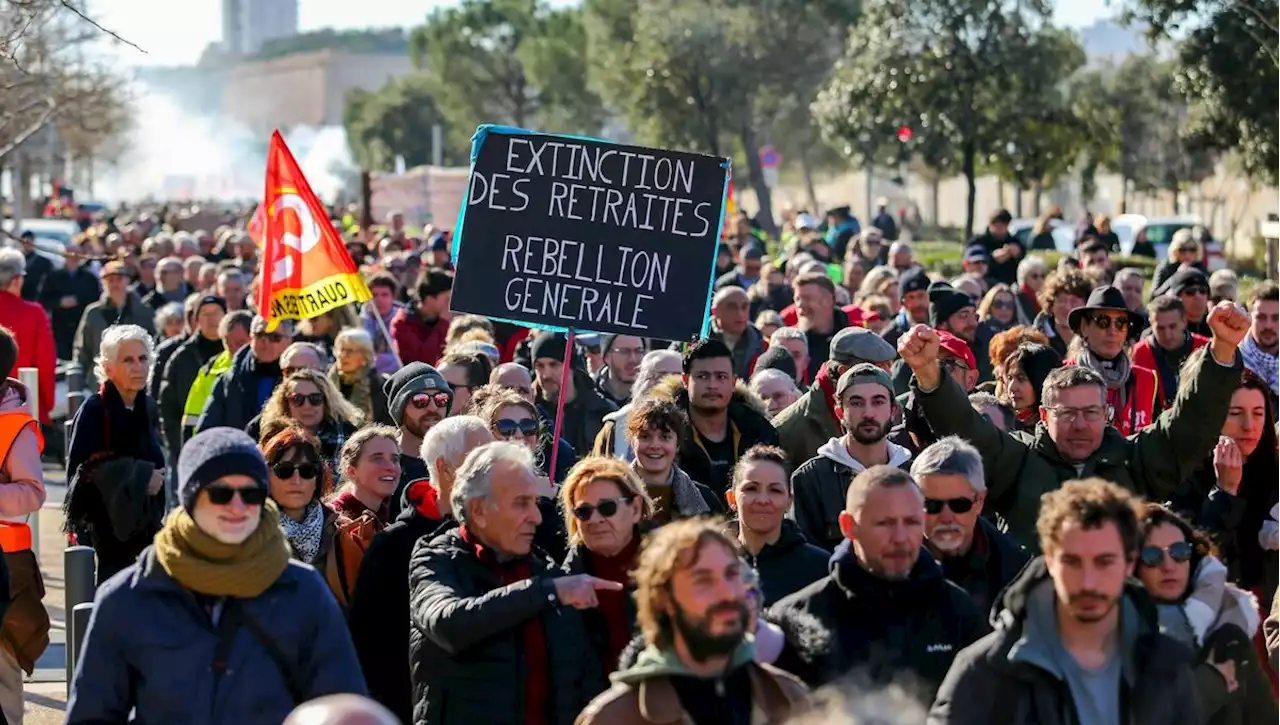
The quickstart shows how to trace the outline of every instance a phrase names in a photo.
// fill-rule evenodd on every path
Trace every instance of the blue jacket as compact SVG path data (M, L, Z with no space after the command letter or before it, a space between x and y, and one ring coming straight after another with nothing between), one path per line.
M70 725L130 722L130 709L137 708L132 723L174 725L279 725L295 707L285 674L250 628L243 624L236 630L225 670L216 684L212 673L217 630L194 594L173 580L157 562L152 548L147 549L136 563L105 582L96 593L93 612L74 677L66 722ZM255 621L293 668L293 678L307 700L334 693L366 693L366 687L346 625L328 587L314 568L291 561L279 579L257 598L242 600L243 616Z
M252 357L252 345L246 345L233 356L231 369L217 380L211 393L203 415L197 425L197 433L215 427L229 427L246 429L252 419L260 413L266 398L260 396L259 377L273 378L273 387L281 382L282 374L278 364L261 365Z

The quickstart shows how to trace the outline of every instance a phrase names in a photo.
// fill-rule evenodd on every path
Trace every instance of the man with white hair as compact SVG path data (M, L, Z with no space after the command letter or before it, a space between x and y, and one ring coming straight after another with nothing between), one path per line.
M429 430L421 443L421 455L426 463L428 476L411 482L405 487L398 519L373 538L362 561L348 615L348 621L357 653L368 683L370 696L391 710L405 723L412 722L412 697L410 682L408 642L405 638L405 624L409 618L409 596L408 573L411 554L418 540L431 534L451 519L450 499L457 471L471 451L493 440L485 421L475 416L461 415L446 418Z
M981 515L986 493L986 487L981 456L973 446L957 436L947 436L925 448L912 464L911 475L923 491L925 513L924 544L942 566L946 578L965 589L983 611L987 611L995 597L1017 574L1030 558L1030 554Z
M414 698L414 723L440 725L542 723L569 724L604 686L603 673L578 610L597 607L596 591L623 591L623 584L586 575L560 576L554 562L533 546L534 534L542 518L537 503L542 487L532 454L525 445L494 441L472 451L458 470L450 498L452 509L461 526L416 544L409 567L410 601L409 660Z
M801 392L797 386L794 379L781 370L773 369L765 369L757 372L751 379L749 386L751 391L764 400L771 418L799 399Z
M308 701L298 706L285 720L284 725L401 725L405 720L398 719L394 714L374 700L355 694L339 694L325 696Z

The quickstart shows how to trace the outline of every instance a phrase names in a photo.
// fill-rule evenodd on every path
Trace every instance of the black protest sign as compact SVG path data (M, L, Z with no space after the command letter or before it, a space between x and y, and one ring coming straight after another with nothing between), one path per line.
M469 192L457 231L456 273L451 305L454 310L546 329L632 334L643 337L681 340L704 334L729 168L727 159L504 128L482 126L474 139Z

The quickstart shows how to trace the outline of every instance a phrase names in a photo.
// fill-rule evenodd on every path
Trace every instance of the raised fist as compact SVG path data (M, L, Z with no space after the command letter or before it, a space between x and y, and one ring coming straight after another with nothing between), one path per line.
M938 359L940 347L940 339L936 331L927 325L923 324L917 324L900 337L897 346L899 354L905 363L915 372L934 366Z
M1236 347L1242 342L1250 327L1251 321L1249 314L1244 308L1233 302L1224 299L1211 309L1207 317L1207 323L1212 331L1214 341Z

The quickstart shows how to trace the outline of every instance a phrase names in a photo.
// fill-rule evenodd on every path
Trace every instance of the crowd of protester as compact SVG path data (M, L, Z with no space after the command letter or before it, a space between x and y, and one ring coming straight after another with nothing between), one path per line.
M1024 247L1001 210L962 253L963 274L950 281L923 267L884 219L864 230L846 210L789 214L780 239L767 239L742 216L730 218L718 256L707 337L679 342L616 334L563 336L453 312L448 234L410 235L400 215L348 242L373 294L367 303L273 326L253 309L257 247L240 228L174 233L149 216L76 241L57 271L33 248L0 250L0 369L40 368L40 421L49 424L55 360L71 363L86 389L66 442L66 532L97 553L99 585L68 702L67 722L323 722L351 711L371 722L454 724L857 722L872 702L899 702L889 723L1248 723L1276 721L1277 491L1280 303L1274 282L1260 282L1238 300L1239 281L1205 274L1198 234L1179 232L1149 286L1140 268L1113 269L1114 235L1101 217L1053 270L1038 255L1041 228ZM0 515L19 520L44 502L36 426L3 424L26 400L22 384L9 378L0 396L0 500ZM33 660L10 631L16 605L5 620L0 699L7 722L21 722L21 671Z

